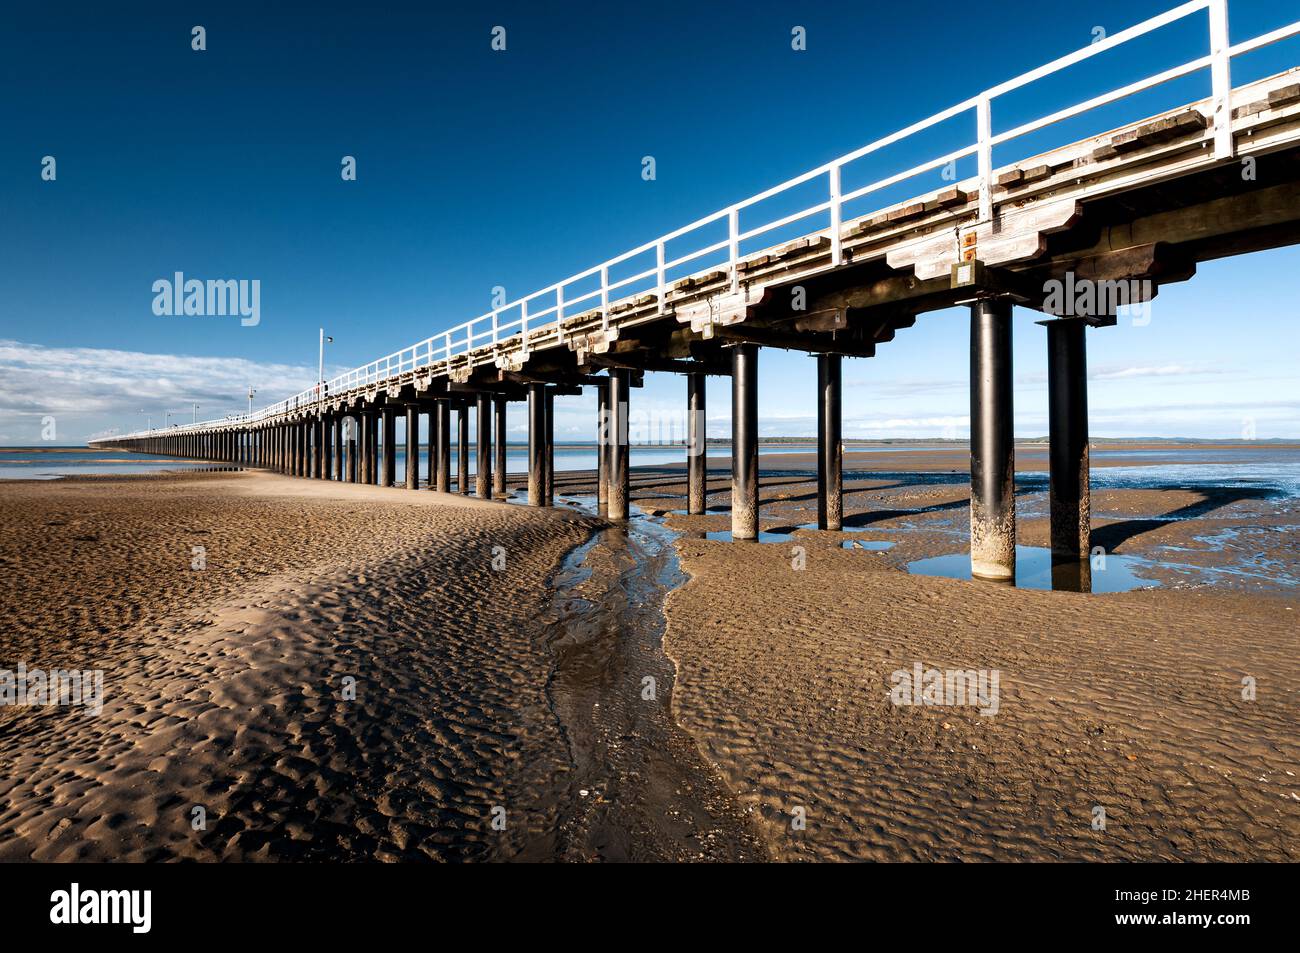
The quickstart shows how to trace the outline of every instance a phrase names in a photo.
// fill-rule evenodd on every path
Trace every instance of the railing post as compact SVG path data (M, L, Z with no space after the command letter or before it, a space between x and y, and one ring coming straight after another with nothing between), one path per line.
M529 353L528 338L528 314L527 299L523 299L520 304L521 312L521 347L522 355L526 360Z
M839 266L842 262L841 231L842 214L841 199L841 167L837 164L833 164L829 171L830 205L832 266Z
M656 243L656 269L658 304L658 314L663 315L665 308L666 300L665 253L665 243L661 240Z
M602 320L602 330L608 330L609 323L608 268L606 265L602 265L600 270L601 278L601 298Z
M979 219L983 222L992 221L992 161L991 104L987 94L982 94L978 100L977 111L979 189Z
M728 218L729 224L729 261L731 273L731 289L733 293L738 291L739 228L738 221L739 214L738 209L732 208L729 212Z
M1230 49L1227 4L1226 0L1212 0L1208 12L1209 16L1212 92L1215 158L1220 160L1232 158L1234 153L1232 129Z

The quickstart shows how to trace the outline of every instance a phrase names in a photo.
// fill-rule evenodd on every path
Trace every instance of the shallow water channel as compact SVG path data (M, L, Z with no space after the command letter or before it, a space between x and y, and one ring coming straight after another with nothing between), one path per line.
M624 524L601 529L566 557L553 580L554 589L545 640L556 661L546 693L565 738L572 771L556 797L561 799L556 840L560 860L761 859L765 853L755 830L716 771L703 759L690 735L677 725L670 708L676 668L664 652L664 601L670 591L685 582L673 544L678 534L664 526L661 519L637 513ZM564 497L557 504L571 500L586 512L595 512L595 501L588 497Z

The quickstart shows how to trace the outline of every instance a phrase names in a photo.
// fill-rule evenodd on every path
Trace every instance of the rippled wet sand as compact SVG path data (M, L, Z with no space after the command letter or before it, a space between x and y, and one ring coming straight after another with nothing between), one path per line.
M1103 491L1094 496L1094 537L1111 535L1113 550L1161 561L1168 547L1185 546L1176 558L1198 572L1164 566L1151 571L1160 588L1104 595L1024 590L907 573L909 562L964 548L967 518L965 474L892 473L846 481L846 523L860 532L836 535L797 528L815 519L815 483L789 472L764 479L762 524L777 540L763 545L711 541L706 533L728 528L727 477L710 480L710 515L666 520L685 534L678 545L690 582L669 596L667 648L680 666L674 710L747 807L760 818L771 856L789 860L1295 860L1300 858L1300 675L1297 649L1296 518L1291 502L1247 493L1153 489ZM1001 702L997 714L984 717L968 706L897 706L889 698L894 672L927 666L1000 672ZM637 505L669 513L683 506L681 473L638 474ZM1020 496L1022 542L1047 544L1046 493L1030 490ZM882 551L844 550L847 536L896 543ZM1212 570L1271 560L1261 578ZM1105 811L1105 830L1094 829L1098 808ZM1217 551L1202 540L1228 540Z
M563 808L553 793L570 764L546 691L553 660L538 635L549 604L548 579L565 552L585 540L597 523L563 512L541 513L426 493L323 484L272 476L233 473L194 477L82 481L9 486L0 508L0 556L12 584L0 592L0 609L8 621L0 663L104 669L106 702L99 718L65 708L0 707L0 857L6 860L488 859L546 852ZM191 569L194 545L205 546L206 569ZM192 829L196 805L206 811L206 829ZM491 827L495 808L504 808L504 831ZM492 567L498 546L505 568Z
M13 584L0 592L7 627L0 662L104 668L108 696L102 717L67 710L0 708L0 859L550 860L749 859L1166 859L1294 860L1300 837L1300 717L1294 590L1214 570L1253 555L1295 572L1294 520L1272 500L1183 490L1113 489L1094 494L1095 532L1122 535L1112 550L1150 556L1173 546L1202 576L1158 578L1160 589L1100 596L1009 589L907 574L909 562L963 547L965 474L889 471L849 480L847 534L802 529L815 518L815 484L797 472L764 480L764 524L776 541L744 546L697 537L728 528L726 475L711 479L711 516L634 520L625 532L584 514L572 495L590 488L587 477L560 474L555 511L244 473L11 484L0 502L0 564ZM962 707L897 707L888 700L891 672L916 664L999 670L1001 706L991 718ZM633 500L650 513L681 509L681 473L638 471ZM1045 500L1033 487L1022 495L1021 541L1046 542ZM205 547L206 569L191 569L195 546ZM844 550L848 536L883 548ZM193 829L193 807L206 810L206 827Z

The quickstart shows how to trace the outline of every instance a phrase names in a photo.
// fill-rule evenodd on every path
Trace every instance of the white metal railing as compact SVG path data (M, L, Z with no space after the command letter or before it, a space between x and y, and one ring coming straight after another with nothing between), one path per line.
M652 279L660 314L665 306L669 288L667 272L725 249L732 291L738 288L741 243L802 220L827 213L828 227L811 235L830 237L831 268L842 264L842 230L844 205L969 156L976 155L980 222L993 218L993 149L1047 127L1207 68L1211 73L1212 137L1216 159L1232 158L1231 59L1300 34L1300 20L1234 46L1228 36L1228 0L1193 0L982 92L943 111L558 282L500 306L476 318L334 378L253 413L176 428L171 433L257 422L317 404L322 398L381 383L406 372L441 364L483 348L516 342L525 354L536 343L562 338L561 321L579 304L584 311L599 308L603 328L608 328L612 292ZM1185 63L994 135L991 109L996 98L1202 11L1208 11L1209 52ZM977 137L971 144L846 193L842 192L842 171L847 165L941 123L974 111ZM820 177L827 179L826 201L742 231L740 212ZM725 220L728 237L669 260L667 244ZM612 282L609 270L654 252L654 265ZM572 286L598 278L600 286L581 294L566 294ZM502 315L517 311L519 317L503 322ZM125 437L163 433L153 429Z

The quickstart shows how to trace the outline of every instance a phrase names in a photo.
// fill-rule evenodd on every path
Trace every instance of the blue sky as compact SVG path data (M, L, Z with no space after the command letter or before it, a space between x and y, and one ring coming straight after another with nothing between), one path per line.
M1174 4L1130 1L1081 5L999 2L995 16L974 16L967 4L748 3L621 5L482 4L462 11L419 4L166 3L30 5L5 12L0 46L0 444L38 443L41 417L56 415L62 444L165 414L214 416L243 409L248 385L268 404L314 380L318 326L335 337L326 361L335 372L380 356L486 311L495 285L512 296L539 288L832 158L1090 41L1097 27L1113 33ZM1219 436L1300 437L1300 392L1295 371L1297 248L1206 264L1191 282L1163 289L1148 323L1090 332L1092 428L1095 436ZM868 437L966 435L967 317L957 311L926 315L871 360L846 362L846 435ZM995 131L1205 53L1204 14L996 105ZM250 328L231 318L155 316L151 283L179 271L198 277L259 279L262 322ZM762 352L760 422L765 434L812 434L814 363L804 355ZM1018 312L1016 329L1017 433L1045 433L1045 344L1032 312ZM1205 96L1209 75L1200 73L1056 133L1057 144ZM1285 4L1231 0L1233 38L1240 41L1295 18ZM939 129L861 172L905 168L966 140L967 127ZM678 377L650 374L635 407L669 416L682 413L685 386ZM1300 63L1300 43L1288 41L1236 64L1236 85ZM569 438L592 436L592 398L560 399L556 431ZM728 389L715 379L710 396L711 432L728 432ZM994 157L999 164L1044 145L1030 141ZM357 157L357 181L340 179L341 156ZM57 158L57 180L40 179L43 156ZM193 25L206 27L207 50L191 50ZM506 27L506 52L489 48L495 25ZM807 29L807 50L791 50L792 27ZM645 155L655 157L655 181L641 178Z

